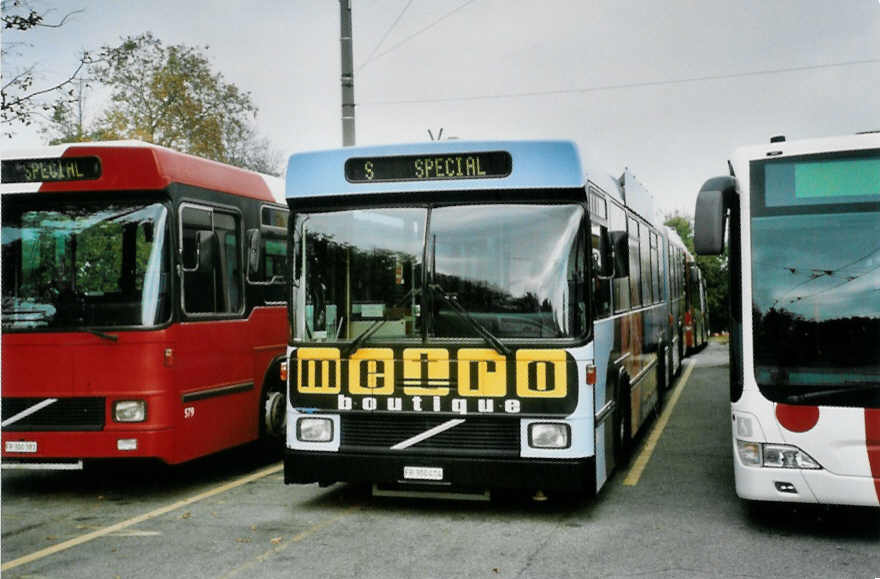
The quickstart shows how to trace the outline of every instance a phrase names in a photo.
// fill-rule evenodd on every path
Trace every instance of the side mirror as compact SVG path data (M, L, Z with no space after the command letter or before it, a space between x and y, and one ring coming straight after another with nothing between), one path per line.
M250 229L247 234L248 236L248 258L247 262L248 266L248 272L250 276L255 276L259 273L262 260L263 247L261 231L258 229Z
M197 259L197 271L203 272L212 270L216 261L217 255L217 236L213 231L199 230L196 235Z
M613 255L613 265L614 269L613 274L613 278L621 278L629 276L629 255L628 234L624 231L613 231L609 232Z
M696 253L702 255L717 255L723 252L726 220L728 210L731 206L732 196L736 195L736 184L734 178L727 176L708 179L703 185L698 195L695 211L694 238L694 245Z

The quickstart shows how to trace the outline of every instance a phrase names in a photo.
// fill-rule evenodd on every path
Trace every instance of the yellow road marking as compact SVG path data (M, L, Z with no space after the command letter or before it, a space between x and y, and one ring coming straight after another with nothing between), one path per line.
M677 402L686 385L694 366L694 362L692 360L686 363L686 368L677 386L674 390L670 399L666 405L648 437L644 446L629 471L623 482L623 486L635 486L638 482L649 461L662 434L671 416Z
M279 472L283 469L283 464L279 463L251 474L180 501L124 521L74 538L0 565L0 571L5 571L49 556L93 540L111 534L140 523L160 516L189 505Z

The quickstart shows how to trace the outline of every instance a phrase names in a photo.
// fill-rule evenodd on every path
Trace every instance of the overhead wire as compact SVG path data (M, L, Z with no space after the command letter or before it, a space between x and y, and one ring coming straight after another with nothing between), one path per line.
M847 284L857 280L875 271L880 270L880 264L878 266L864 272L851 276L834 286L826 288L805 296L798 296L788 302L788 303L793 304L797 302L802 302L813 298L822 294L827 293Z
M880 63L880 58L845 61L831 63L749 71L737 73L698 76L685 78L601 85L590 87L570 89L555 89L540 91L528 91L452 97L365 101L359 102L358 106L379 106L478 101L483 100L509 99L574 94L578 94L635 88L667 86L681 84L769 75L844 67ZM401 44L399 44L376 57L383 56Z
M359 66L357 70L359 71L369 64L384 57L425 32L436 26L440 23L471 4L478 0L469 0L454 9L446 13L428 25L411 34L384 51L368 59Z
M409 0L400 12L394 21L385 32L380 40L364 61L355 71L360 71L361 69L372 61L373 57L400 21L413 2L413 0Z

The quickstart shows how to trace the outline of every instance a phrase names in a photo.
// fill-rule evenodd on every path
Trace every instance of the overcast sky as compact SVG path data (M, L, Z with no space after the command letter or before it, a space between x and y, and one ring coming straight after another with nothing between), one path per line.
M692 213L697 191L706 178L725 173L728 154L739 145L760 143L777 134L798 138L844 134L880 128L880 1L876 0L582 0L352 0L357 144L427 141L427 129L463 139L561 138L576 141L591 170L619 175L627 165L651 191L664 212ZM4 77L23 64L35 64L47 83L72 71L78 52L150 30L166 44L205 45L214 69L251 95L259 108L257 127L285 157L292 152L341 146L339 0L151 0L147 2L100 0L33 0L35 7L55 7L48 21L81 7L62 28L32 33L22 60L8 58L2 63ZM39 145L42 137L34 131L23 131L2 147ZM86 95L86 117L100 110L99 94Z

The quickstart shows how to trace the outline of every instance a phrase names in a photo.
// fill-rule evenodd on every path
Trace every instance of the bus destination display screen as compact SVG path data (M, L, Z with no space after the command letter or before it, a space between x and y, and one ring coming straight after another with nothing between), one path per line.
M866 154L838 154L788 160L764 161L763 169L753 176L752 192L764 191L766 208L837 204L868 203L880 201L880 156L875 152Z
M509 176L512 170L512 159L509 153L501 151L462 153L438 155L414 155L348 159L345 164L345 178L352 183L363 183L405 181L422 181L489 178L503 178Z
M102 172L99 158L92 156L82 157L26 159L2 160L2 183L56 182L61 181L94 180L100 178Z

